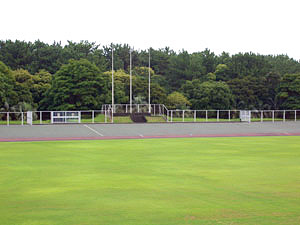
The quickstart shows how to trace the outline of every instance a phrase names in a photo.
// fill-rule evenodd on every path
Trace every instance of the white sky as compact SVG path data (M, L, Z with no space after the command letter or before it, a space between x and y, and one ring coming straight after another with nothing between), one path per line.
M39 39L50 44L54 41L61 41L64 45L68 39L74 41L86 40L103 45L107 45L111 43L128 43L136 49L145 49L149 47L158 48L168 46L177 51L183 49L190 52L201 51L207 47L219 55L223 50L232 54L240 52L250 52L265 54L287 54L295 59L300 60L300 31L299 27L300 17L300 0L294 0L172 0L96 0L1 0L0 19L1 23L0 30L0 39L5 40L9 39L16 40L34 41Z

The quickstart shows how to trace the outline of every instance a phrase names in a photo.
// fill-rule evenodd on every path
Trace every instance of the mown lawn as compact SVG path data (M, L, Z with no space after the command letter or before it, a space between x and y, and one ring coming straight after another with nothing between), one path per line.
M28 225L87 225L104 224L155 225L210 224L300 224L300 137L244 137L242 138L210 138L122 140L39 142L0 143L0 224L9 225L15 224Z

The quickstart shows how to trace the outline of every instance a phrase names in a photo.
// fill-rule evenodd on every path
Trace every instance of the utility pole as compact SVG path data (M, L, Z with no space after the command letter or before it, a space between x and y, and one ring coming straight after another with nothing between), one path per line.
M130 113L132 113L132 50L130 47Z
M114 66L113 61L114 63L113 59L114 61L113 54L113 44L112 47L112 116L111 120L113 124L113 120L114 106Z
M149 112L151 115L151 103L150 96L151 98L150 87L151 82L150 77L150 47L149 50L149 89L148 93L149 97L148 95L149 103Z

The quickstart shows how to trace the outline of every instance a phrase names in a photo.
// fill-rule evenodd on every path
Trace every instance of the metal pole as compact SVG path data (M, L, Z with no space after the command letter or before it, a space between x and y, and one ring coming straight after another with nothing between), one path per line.
M148 95L149 103L149 113L151 113L151 104L150 95L151 97L150 91L150 87L151 83L150 82L151 82L150 77L150 47L149 50L149 71L148 69L149 73L149 91L148 90L149 97Z
M92 110L92 123L94 123L94 110Z
M261 122L263 122L263 111L261 111Z
M21 112L22 121L21 125L24 125L24 120L23 115L24 117L23 112Z
M274 122L274 109L272 112L272 122Z
M42 111L40 111L40 124L42 124Z
M155 107L155 103L154 106L154 115L155 117L155 112L156 108Z
M105 109L105 123L107 123L107 111Z
M183 110L182 119L184 120L181 122L184 122L185 110Z
M208 111L206 109L206 123L208 120Z
M7 126L9 126L9 112L7 112Z
M194 122L196 122L196 110L194 110Z
M295 109L295 123L297 120L297 111Z
M229 121L231 121L230 113L231 111L229 109L228 114Z
M283 116L283 122L285 122L285 115L286 111L284 109Z
M171 110L171 122L173 122L173 110Z
M130 47L130 113L132 113L132 50ZM127 109L126 107L126 111L127 113Z
M112 114L111 121L113 124L113 120L114 106L114 68L113 59L114 61L113 56L113 46L112 49Z
M217 110L217 122L219 122L219 110Z

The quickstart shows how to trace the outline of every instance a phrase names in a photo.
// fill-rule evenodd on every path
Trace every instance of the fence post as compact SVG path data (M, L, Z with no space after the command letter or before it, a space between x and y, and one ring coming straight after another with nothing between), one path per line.
M208 120L208 111L206 109L206 123Z
M285 122L285 118L286 116L285 115L286 111L284 109L283 116L283 122Z
M127 112L127 103L126 105L126 114Z
M167 109L166 114L167 118L167 122L169 122L169 111Z
M24 115L22 111L21 114L22 121L21 125L24 125L24 118L23 117Z
M185 110L183 110L182 118L182 122L184 122Z
M154 106L154 117L155 115L155 109L156 111L155 107L155 103Z
M40 111L40 124L42 124L42 111Z
M228 114L229 121L231 121L230 113L231 111L229 109Z
M261 122L263 122L263 109L261 112Z
M217 122L219 122L219 110L217 110Z
M173 122L173 110L171 110L171 122Z
M139 104L137 105L138 109L138 114L139 112Z
M92 123L94 123L94 110L92 110Z
M107 111L106 110L104 111L105 117L105 123L107 123Z
M297 120L297 111L295 109L295 123Z
M7 126L9 126L9 112L7 112Z
M251 123L251 119L252 113L250 109L249 114L249 123Z
M272 121L274 124L274 110L272 110Z
M194 122L196 122L196 110L194 110Z

